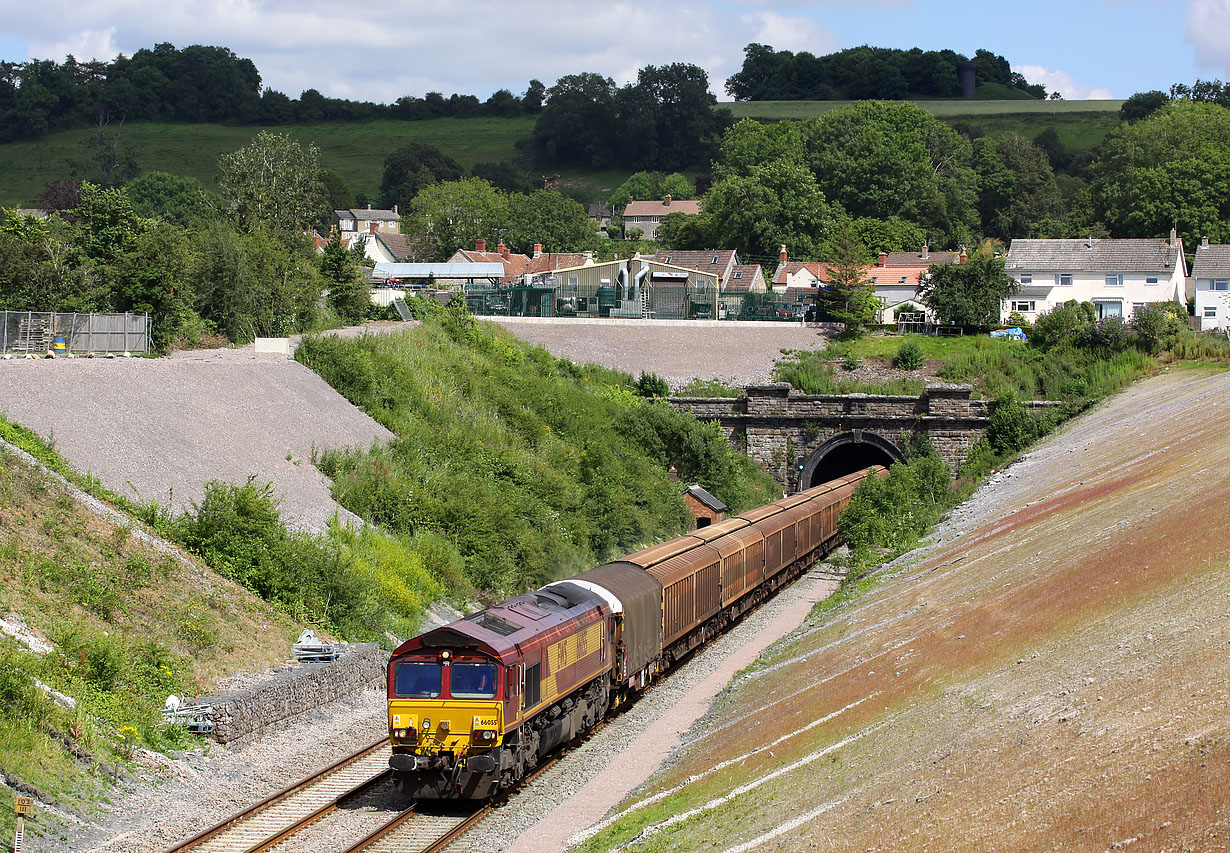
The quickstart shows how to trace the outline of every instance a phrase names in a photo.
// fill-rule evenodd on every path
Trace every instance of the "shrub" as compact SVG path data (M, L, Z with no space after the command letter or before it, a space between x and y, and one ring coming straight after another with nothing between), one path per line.
M843 369L849 372L855 371L861 367L863 363L861 358L853 352L849 352L844 357L842 363Z
M1030 337L1030 343L1043 351L1067 342L1081 342L1087 337L1092 321L1080 304L1073 300L1069 301L1037 316Z
M1095 347L1100 347L1111 352L1117 352L1122 350L1128 345L1128 326L1121 316L1110 316L1097 321L1089 328L1088 344Z
M1025 448L1033 438L1033 428L1028 411L1023 403L1010 397L996 402L990 417L986 435L988 443L995 453L1004 456L1014 454Z
M948 467L935 455L927 455L890 466L888 478L870 478L863 481L839 518L839 533L859 562L886 550L898 554L913 546L957 499L950 488L951 476Z
M657 374L642 371L636 383L636 391L640 396L648 398L665 397L670 395L670 389L667 381Z
M926 362L921 348L917 342L912 340L907 340L898 350L894 359L894 363L897 368L902 370L913 371L921 369Z
M1133 343L1140 349L1152 356L1164 348L1168 342L1177 336L1182 326L1176 317L1163 305L1156 303L1150 303L1135 311L1129 325L1133 335Z

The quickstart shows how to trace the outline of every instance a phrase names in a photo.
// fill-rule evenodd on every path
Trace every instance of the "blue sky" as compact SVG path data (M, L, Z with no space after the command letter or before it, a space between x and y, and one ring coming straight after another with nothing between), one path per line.
M1230 0L1036 0L1012 3L939 0L834 0L801 4L740 0L696 0L660 3L520 0L388 0L381 4L351 4L311 0L41 0L36 4L0 0L0 58L108 58L166 41L182 47L194 43L224 45L256 62L266 85L294 96L311 86L329 95L385 102L431 90L487 95L498 87L520 92L531 77L549 84L563 74L594 70L624 83L643 65L685 60L706 68L716 92L742 62L742 47L753 41L819 54L861 44L891 47L949 48L968 54L981 47L1000 53L1029 78L1069 97L1120 97L1200 77L1230 78Z

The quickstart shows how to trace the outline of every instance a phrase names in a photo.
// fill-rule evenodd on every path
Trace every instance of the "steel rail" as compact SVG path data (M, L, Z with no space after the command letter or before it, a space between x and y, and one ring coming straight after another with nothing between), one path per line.
M224 835L266 812L316 784L325 780L386 746L390 740L386 736L281 790L168 849L165 853L178 853L208 845L212 848L218 846L213 841L225 842ZM307 814L296 819L290 824L275 828L275 834L253 844L247 841L225 848L240 853L259 853L335 809L342 802L387 779L392 772L386 769L339 794L331 797Z

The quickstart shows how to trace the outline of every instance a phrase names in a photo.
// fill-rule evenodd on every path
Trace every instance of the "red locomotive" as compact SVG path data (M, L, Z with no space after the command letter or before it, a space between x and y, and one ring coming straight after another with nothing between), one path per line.
M684 656L797 575L836 544L837 518L861 479L885 470L876 467L808 490L501 603L410 640L395 650L388 668L389 729L392 746L390 762L399 791L410 797L483 799L516 784L556 747L574 739Z

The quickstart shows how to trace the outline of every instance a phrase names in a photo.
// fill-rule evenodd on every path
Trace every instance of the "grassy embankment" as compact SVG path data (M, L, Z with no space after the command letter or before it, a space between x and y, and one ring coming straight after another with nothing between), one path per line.
M0 614L15 614L54 649L36 656L6 634L0 635L0 767L8 780L40 801L33 824L47 832L49 809L85 814L105 793L137 748L167 749L187 744L191 739L181 727L164 727L159 713L168 694L192 696L211 688L218 678L236 671L261 671L284 660L300 626L283 613L197 563L184 564L136 541L128 526L107 521L78 503L63 485L6 449L0 449ZM34 678L77 701L75 709L64 708L36 685ZM4 423L4 438L33 447L31 436ZM12 810L0 809L0 838L12 838Z
M362 123L331 123L278 126L265 129L287 133L303 144L313 143L320 149L322 165L341 174L352 191L377 198L385 158L397 148L414 141L435 145L468 169L478 162L516 160L522 153L516 143L530 139L534 118L483 118L450 118L410 122L384 120ZM949 124L961 122L992 135L1016 132L1029 138L1053 123L1064 145L1074 151L1087 150L1118 124L1119 101L952 100L915 102ZM141 171L162 171L197 178L214 189L219 156L244 147L261 128L229 125L126 122L121 132L125 147L134 154ZM40 139L0 144L0 206L28 206L42 191L47 182L69 176L69 164L83 160L82 147L95 132L92 128L53 133ZM851 102L768 101L723 103L738 118L748 117L760 120L800 119L816 115ZM562 191L593 201L605 196L602 190L620 185L631 170L597 171L543 166L541 174L559 173Z
M667 480L667 469L674 465L682 483L699 482L737 511L771 501L777 486L749 460L731 450L718 428L633 394L633 377L593 365L578 366L523 342L495 326L427 302L423 326L407 333L350 339L310 338L301 346L296 357L399 437L376 451L327 452L318 464L334 481L334 498L358 515L403 536L423 529L440 531L454 547L460 581L484 596L513 592L590 567L634 548L683 532L688 516L677 484Z

